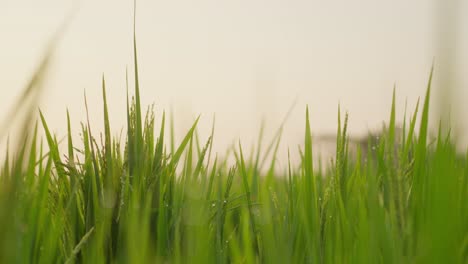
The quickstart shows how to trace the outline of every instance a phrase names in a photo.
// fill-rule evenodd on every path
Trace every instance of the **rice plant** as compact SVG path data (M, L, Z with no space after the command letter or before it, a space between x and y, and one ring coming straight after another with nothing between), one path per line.
M214 132L202 142L196 138L197 119L178 146L174 146L172 133L166 134L167 121L164 112L158 121L151 107L144 115L140 99L136 41L134 41L135 98L127 97L127 117L126 134L123 140L113 137L107 105L105 77L102 81L104 124L102 139L89 122L80 123L81 141L75 142L71 130L76 124L66 112L68 129L65 141L61 143L51 131L43 114L39 112L40 122L28 128L19 143L8 150L0 172L0 263L350 263L468 263L468 152L459 153L449 134L442 134L442 128L434 139L428 137L429 107L432 73L429 78L426 95L421 107L405 115L401 133L396 133L395 94L385 132L379 139L357 148L356 154L350 155L347 116L338 111L336 154L333 164L323 171L314 165L311 123L307 108L305 112L304 143L300 150L301 159L298 163L288 160L288 170L279 173L275 164L280 132L263 153L259 147L249 156L240 143L232 153L234 164L218 158L212 151ZM36 73L39 77L48 65L43 64ZM267 163L269 170L260 170L260 163ZM161 123L161 130L155 131L155 122ZM38 130L44 130L44 140L38 136ZM31 87L35 86L40 78L33 78ZM29 125L34 118L29 117L24 123ZM30 115L36 115L35 108L31 108Z

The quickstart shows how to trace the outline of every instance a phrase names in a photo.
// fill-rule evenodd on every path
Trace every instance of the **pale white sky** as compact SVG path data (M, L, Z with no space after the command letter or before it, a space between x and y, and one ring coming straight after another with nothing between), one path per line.
M139 0L137 4L137 32L140 66L141 90L144 105L155 103L158 114L163 109L174 110L178 136L196 115L202 114L201 135L206 136L211 125L212 113L217 115L217 144L221 150L230 142L240 137L248 144L257 135L261 116L265 116L269 130L276 127L294 100L299 98L285 131L285 144L296 146L303 138L305 104L310 106L313 131L317 133L335 132L338 103L350 113L350 132L363 135L367 129L379 127L382 121L388 119L393 86L396 82L400 117L407 97L409 109L413 109L419 95L423 97L432 60L436 58L435 80L444 65L437 65L437 58L441 56L438 40L437 0L349 1L250 0L223 1L207 0L189 1L173 0L169 1ZM63 135L66 123L65 109L69 107L76 129L85 116L82 92L86 89L91 110L91 119L97 129L102 128L101 75L106 75L112 129L117 133L125 125L125 69L128 65L131 80L133 80L132 46L133 0L44 0L40 1L12 0L0 0L0 119L23 87L40 59L48 41L73 8L79 8L60 43L51 73L42 107L54 131ZM464 1L458 1L456 68L458 72L457 99L462 103L468 96L467 77L463 77L468 65L468 15L468 4ZM462 124L468 120L464 115ZM467 107L460 106L466 113Z

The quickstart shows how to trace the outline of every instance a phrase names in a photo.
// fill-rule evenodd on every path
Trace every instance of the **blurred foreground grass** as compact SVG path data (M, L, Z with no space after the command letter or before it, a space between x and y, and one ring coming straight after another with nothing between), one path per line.
M348 155L347 115L343 121L338 114L336 154L333 165L324 169L314 168L313 147L308 112L306 110L304 143L299 164L289 164L289 169L282 174L275 170L276 155L280 132L262 153L260 146L247 157L240 144L232 154L236 162L231 166L211 152L214 133L203 144L198 140L195 122L179 146L174 146L172 134L166 135L166 118L162 115L160 132L154 130L156 119L151 109L143 116L141 107L135 44L135 98L127 101L127 134L124 141L111 137L104 77L102 83L105 132L100 136L93 132L89 122L81 124L81 143L72 141L72 119L68 116L68 135L66 139L66 153L62 153L55 135L51 134L44 116L40 114L40 125L30 126L36 112L33 103L27 104L30 115L26 119L20 144L6 154L7 158L0 168L0 263L259 263L468 263L468 152L458 153L449 135L440 132L434 140L428 140L428 122L431 73L424 102L404 118L403 133L395 133L395 102L394 98L386 132L377 143L369 144L369 150L357 150L357 155ZM35 87L48 64L43 62L30 86ZM45 130L45 141L38 137L38 129ZM269 168L265 173L260 169L263 159ZM272 158L265 161L264 153ZM171 147L165 145L169 140Z

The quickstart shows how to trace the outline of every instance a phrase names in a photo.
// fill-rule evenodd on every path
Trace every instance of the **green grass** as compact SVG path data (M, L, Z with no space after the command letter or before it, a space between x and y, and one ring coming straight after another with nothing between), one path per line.
M296 164L288 160L288 170L279 174L275 164L281 128L267 147L260 140L255 150L247 156L240 143L232 154L235 162L230 164L211 152L215 131L203 143L196 133L197 119L178 147L174 144L173 133L166 134L167 119L162 114L160 131L155 131L155 116L151 108L142 114L135 42L135 100L127 97L127 133L124 140L113 138L107 103L104 76L102 81L104 128L101 140L88 122L81 124L81 142L73 142L72 119L67 112L68 135L61 145L51 132L44 116L40 113L40 124L24 133L19 144L6 153L7 157L0 170L0 263L299 263L468 263L468 152L458 153L449 135L440 133L433 139L428 138L428 122L431 75L419 119L418 108L407 118L405 113L402 136L395 132L395 94L386 131L373 150L358 150L357 155L350 155L348 149L347 116L338 115L336 156L332 165L325 169L314 168L313 146L308 109L305 113L305 130L300 162ZM43 63L32 82L46 69ZM44 142L38 135L39 128L45 131ZM30 114L24 124L31 123L35 114ZM259 170L266 162L268 171Z

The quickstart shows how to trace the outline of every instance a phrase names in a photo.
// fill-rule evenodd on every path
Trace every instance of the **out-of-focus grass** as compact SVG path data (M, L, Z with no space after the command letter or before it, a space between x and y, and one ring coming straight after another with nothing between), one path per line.
M142 115L138 77L136 40L135 43L135 99L127 98L127 134L123 142L112 137L106 98L105 79L102 80L104 123L104 138L100 141L88 122L81 125L81 142L72 142L72 118L67 114L68 130L67 151L63 154L55 136L51 133L44 116L40 114L41 126L45 133L45 142L37 137L39 126L27 132L23 141L0 167L0 263L152 263L156 262L191 263L468 263L468 152L458 154L448 134L439 133L433 141L428 142L428 120L431 75L421 113L419 130L415 126L418 115L418 107L404 122L402 135L395 133L395 101L394 96L386 133L373 148L364 151L373 154L360 157L364 150L358 149L357 157L348 155L347 114L343 119L339 110L338 117L336 156L332 167L325 171L314 168L312 153L313 147L308 109L305 120L305 135L300 164L291 164L283 174L274 171L279 133L267 148L267 154L273 153L271 160L262 158L260 147L247 157L240 143L234 154L236 164L231 166L211 153L214 133L202 143L196 137L197 119L178 147L173 144L173 134L165 135L166 119L163 113L160 131L155 131L155 117L151 109ZM267 173L259 169L262 163L270 163Z

